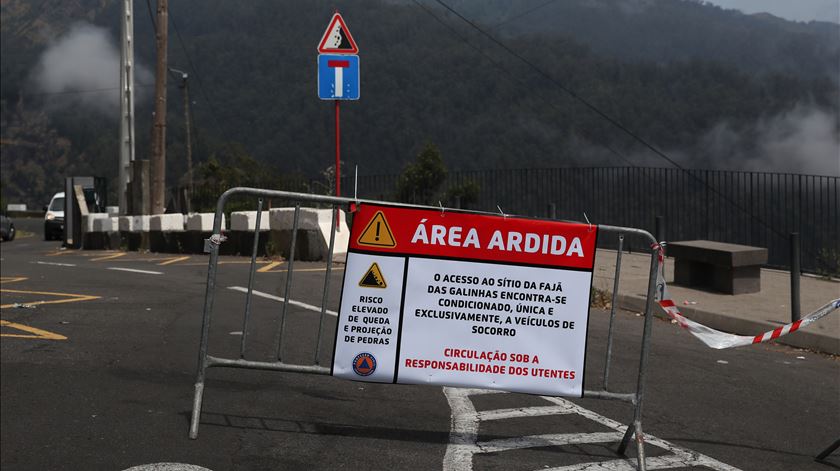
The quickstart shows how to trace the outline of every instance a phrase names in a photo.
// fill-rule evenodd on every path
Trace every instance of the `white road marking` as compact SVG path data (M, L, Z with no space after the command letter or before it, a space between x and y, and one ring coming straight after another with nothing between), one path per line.
M444 387L443 391L452 409L450 439L443 461L443 471L472 471L472 459L475 454L494 453L526 448L591 443L619 442L626 431L626 425L593 412L562 398L540 396L555 406L545 406L492 410L477 412L470 399L471 395L502 394L506 392L480 389L461 389ZM510 418L551 415L553 414L577 414L614 430L610 432L538 435L478 442L478 431L480 420L502 420ZM645 433L645 444L669 451L669 455L646 458L647 470L701 466L718 471L740 471L739 469ZM631 471L637 469L636 457L615 460L581 463L575 465L541 469L552 471Z
M479 421L501 420L513 418L534 417L552 415L572 414L574 411L565 406L559 405L557 406L551 406L531 407L508 409L502 409L482 411L477 413Z
M321 309L320 307L297 301L289 299L289 304L292 305L320 313ZM256 296L281 302L285 302L285 298L258 291L253 289L252 293ZM234 286L230 286L228 289L245 293L248 291L246 287ZM337 311L325 310L326 314L337 317Z
M166 463L157 463L141 465L128 468L122 471L211 471L210 469L195 465L182 463L173 463L170 462Z
M108 267L107 270L123 271L135 273L149 274L158 275L163 275L164 273L162 272L146 270L134 269L129 268L113 267Z
M77 265L73 264L63 263L49 262L37 261L33 263L35 263L41 265L59 266L70 267L74 267Z

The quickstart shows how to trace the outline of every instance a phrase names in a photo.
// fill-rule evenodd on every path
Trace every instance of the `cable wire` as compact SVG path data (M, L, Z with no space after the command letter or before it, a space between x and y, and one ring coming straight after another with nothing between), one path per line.
M214 122L219 131L226 134L225 129L218 120L217 113L212 101L208 97L197 69L188 51L180 34L173 12L170 9L169 13L176 36L183 52L185 56L190 69L192 72L198 86L199 92L206 102ZM195 121L195 117L193 114L193 121Z
M533 62L519 54L503 42L454 9L442 0L434 0L434 1L466 23L485 37L552 83L599 116L658 156L706 187L756 222L783 238L788 237L772 226L750 212L733 200L702 179L690 172L646 140L603 111L568 87Z
M495 67L502 72L509 80L527 88L529 87L523 80L514 74L491 56L469 41L466 37L462 35L454 28L436 15L424 5L417 0L411 0L415 4L469 47L477 52L489 61ZM590 142L603 147L622 161L632 167L637 167L625 156L620 152L609 145L592 139L594 136L582 129L578 129ZM562 111L559 107L550 100L532 89L531 91L539 98L541 102L547 104L558 111Z
M512 17L506 19L494 25L495 29L503 25L517 20L521 18L545 7L551 4L556 2L558 0L549 0L537 6Z

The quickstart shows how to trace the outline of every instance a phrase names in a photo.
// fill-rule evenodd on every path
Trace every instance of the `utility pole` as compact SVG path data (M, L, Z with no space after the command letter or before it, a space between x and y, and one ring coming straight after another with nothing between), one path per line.
M183 89L184 105L185 139L186 137L186 157L189 195L191 199L193 192L193 179L192 158L191 135L190 107L188 81L188 75L186 72L173 68L168 68L172 72L181 75L181 83L180 88Z
M155 82L155 109L152 145L151 174L151 202L150 206L151 214L163 214L165 210L165 171L166 157L165 153L166 131L166 96L167 74L167 58L168 0L157 0L156 46L157 54L157 60Z
M134 60L133 33L133 0L122 0L120 87L120 148L118 197L120 214L127 214L129 197L127 193L131 170L130 165L135 159L134 120L134 81L133 64Z

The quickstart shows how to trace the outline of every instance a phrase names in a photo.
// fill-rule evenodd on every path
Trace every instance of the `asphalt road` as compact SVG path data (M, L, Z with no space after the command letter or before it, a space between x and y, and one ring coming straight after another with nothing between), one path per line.
M136 253L59 251L58 242L44 242L38 233L39 221L18 221L19 239L0 245L2 282L0 398L0 462L3 470L85 469L120 470L149 463L178 462L219 470L238 469L458 469L492 470L585 469L581 463L602 462L602 469L632 469L614 453L616 443L598 443L594 434L621 434L615 421L627 424L633 409L623 403L585 399L564 400L517 394L489 394L429 386L383 385L345 381L325 376L245 370L210 369L197 441L188 439L208 258ZM722 351L710 350L673 324L656 319L643 420L652 462L675 469L818 470L840 469L840 452L823 464L812 461L815 455L840 437L840 363L836 358L771 344ZM239 356L245 294L230 287L247 286L248 259L226 258L220 267L216 313L211 329L210 353L222 356ZM630 392L634 388L643 317L623 312L619 314L610 389ZM319 314L299 305L290 305L282 360L312 364ZM282 303L266 297L254 297L247 358L269 360ZM592 309L586 381L588 389L600 389L608 312ZM323 263L297 263L290 299L320 307L325 274ZM254 288L269 295L281 295L286 279L285 265L261 261ZM320 357L329 366L336 319L327 315ZM335 271L327 307L337 311L342 270Z

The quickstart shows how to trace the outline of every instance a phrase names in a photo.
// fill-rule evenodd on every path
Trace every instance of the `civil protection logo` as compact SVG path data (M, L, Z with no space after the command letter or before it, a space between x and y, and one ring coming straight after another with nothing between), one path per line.
M352 363L354 372L361 376L368 376L374 373L376 366L376 359L371 353L363 352L355 356Z

